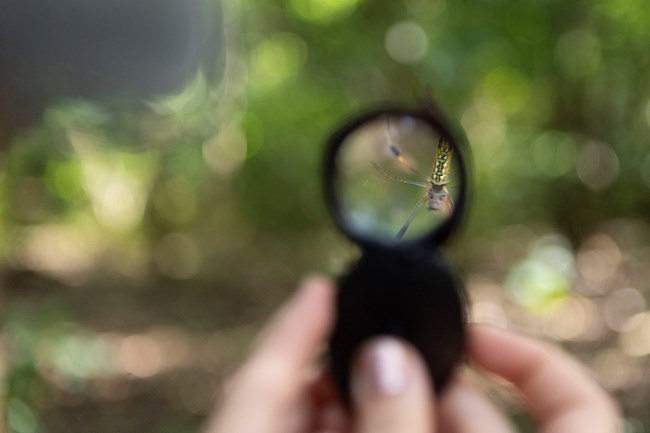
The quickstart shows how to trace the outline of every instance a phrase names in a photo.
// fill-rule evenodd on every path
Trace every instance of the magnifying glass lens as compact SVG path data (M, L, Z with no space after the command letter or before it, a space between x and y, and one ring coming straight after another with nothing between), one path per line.
M355 233L364 237L384 241L416 240L430 234L451 217L461 190L459 164L460 158L454 150L454 143L433 125L418 118L403 114L386 114L374 118L362 124L345 137L337 155L337 174L335 185L341 214L347 227Z

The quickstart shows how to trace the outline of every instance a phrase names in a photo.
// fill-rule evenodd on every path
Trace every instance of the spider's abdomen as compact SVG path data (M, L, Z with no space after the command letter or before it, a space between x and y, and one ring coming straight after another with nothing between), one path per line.
M453 150L451 144L446 137L442 136L440 139L433 169L431 179L433 185L440 188L447 184Z

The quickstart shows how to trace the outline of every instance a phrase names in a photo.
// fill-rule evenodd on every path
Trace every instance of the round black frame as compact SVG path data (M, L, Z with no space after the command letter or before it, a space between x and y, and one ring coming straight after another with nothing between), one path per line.
M392 105L388 105L368 111L352 119L335 132L329 139L324 161L324 194L327 207L338 228L351 240L363 249L380 249L398 246L405 249L421 247L433 248L445 242L457 228L464 214L468 198L469 180L469 148L461 129L452 124L429 102L426 106L416 109ZM367 122L386 115L403 115L413 117L424 122L447 136L454 147L454 158L458 159L460 190L451 216L429 233L417 239L402 240L396 243L370 237L358 233L346 222L338 202L335 181L337 173L337 155L346 138L358 128Z

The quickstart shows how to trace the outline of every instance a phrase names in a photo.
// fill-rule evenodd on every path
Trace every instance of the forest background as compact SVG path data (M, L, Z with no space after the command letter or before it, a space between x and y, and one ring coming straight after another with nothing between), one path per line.
M134 432L168 433L195 432L209 409L217 384L241 359L260 325L308 272L340 273L357 254L353 246L335 229L324 207L321 192L321 160L326 137L349 116L387 100L411 103L428 87L448 114L462 124L473 150L472 204L465 225L445 251L467 285L472 320L495 323L558 343L579 358L624 407L627 433L650 430L650 313L647 302L650 289L650 4L645 0L482 0L472 1L416 0L166 0L49 2L25 0L0 4L0 252L2 319L0 360L2 423L8 433ZM526 432L532 426L506 395L493 392Z

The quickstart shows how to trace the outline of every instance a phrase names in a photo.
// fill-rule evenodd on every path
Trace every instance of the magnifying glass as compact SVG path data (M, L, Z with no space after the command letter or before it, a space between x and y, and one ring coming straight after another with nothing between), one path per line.
M351 364L359 347L374 336L391 335L406 340L419 350L427 365L436 392L444 387L462 357L465 341L466 303L462 284L445 261L440 248L458 226L466 206L468 183L468 149L459 128L453 126L429 103L426 108L416 109L390 107L368 112L350 121L331 136L325 158L325 199L335 223L362 251L361 257L339 281L336 324L330 343L330 351L333 373L344 399L349 400Z

